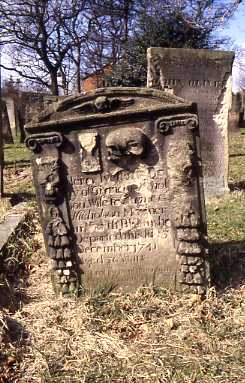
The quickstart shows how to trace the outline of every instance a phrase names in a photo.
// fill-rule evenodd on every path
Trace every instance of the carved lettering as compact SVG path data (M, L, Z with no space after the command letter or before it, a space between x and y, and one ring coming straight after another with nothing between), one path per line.
M71 210L71 218L74 223L74 229L77 245L80 253L86 255L83 259L86 265L119 262L131 262L126 254L147 254L159 251L159 237L163 242L168 240L170 224L169 217L169 193L166 169L151 166L131 172L120 172L114 175L110 173L84 177L70 177L73 188L70 204ZM105 258L105 254L110 254L109 258Z
M187 85L191 87L210 88L212 87L222 89L226 86L226 82L224 81L219 81L211 80L205 79L207 80L194 79L196 80L191 79L187 80L179 79L168 79L164 78L162 81L162 87L168 87L185 86Z

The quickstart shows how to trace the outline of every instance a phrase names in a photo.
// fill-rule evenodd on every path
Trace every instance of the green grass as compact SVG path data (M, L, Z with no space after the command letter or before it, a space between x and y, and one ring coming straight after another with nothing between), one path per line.
M240 136L235 136L230 138L229 163L229 179L231 188L233 191L217 198L210 199L206 206L207 211L208 233L209 241L213 242L218 241L218 242L235 241L245 241L245 195L244 191L245 183L245 134L242 133Z
M7 167L19 166L28 165L30 162L30 152L23 143L16 143L14 144L10 144L4 145L4 149L5 165Z
M23 143L16 143L4 145L5 168L4 169L4 197L0 201L0 221L3 219L4 215L12 205L22 201L34 201L34 189L32 179L32 175L30 165L30 152Z
M241 181L245 181L245 131L244 133L242 129L240 136L235 136L230 138L229 151L229 178L231 182L233 182L237 183Z
M229 193L221 198L212 199L206 206L207 211L208 227L208 237L210 242L221 241L240 241L245 240L245 193L242 191Z

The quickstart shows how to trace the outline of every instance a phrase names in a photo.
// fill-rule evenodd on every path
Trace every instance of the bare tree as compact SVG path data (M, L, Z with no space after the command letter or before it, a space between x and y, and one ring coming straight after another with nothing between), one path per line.
M122 55L122 51L124 44L128 41L129 33L132 31L131 26L134 16L134 12L135 0L95 0L90 9L90 27L88 38L85 42L84 49L84 59L81 66L83 73L94 72L98 70L102 70L109 65L114 65Z
M11 59L11 63L2 66L6 69L16 72L30 82L50 89L53 94L58 94L60 87L66 95L71 89L71 84L75 84L76 92L81 92L81 76L111 66L115 68L124 60L122 70L124 76L126 65L130 63L128 70L130 76L145 77L145 53L148 46L206 48L213 48L219 46L225 40L217 37L215 33L233 14L242 0L89 0L0 0L0 12L4 29L1 33L1 39L5 51ZM127 79L126 83L131 83L131 79ZM119 83L124 84L120 79Z
M5 69L16 72L21 76L31 81L39 83L50 88L52 94L57 95L59 91L58 80L58 75L66 76L65 69L68 67L63 65L69 54L76 44L72 36L71 32L78 19L80 23L86 24L86 17L82 18L82 12L86 11L87 1L83 0L1 0L0 7L4 28L2 32L1 42L5 47L11 58L12 64L8 65L2 65Z

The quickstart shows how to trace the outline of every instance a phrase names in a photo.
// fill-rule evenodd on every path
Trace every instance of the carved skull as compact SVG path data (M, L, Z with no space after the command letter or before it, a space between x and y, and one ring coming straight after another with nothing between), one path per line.
M107 111L109 109L110 103L107 97L105 96L100 96L96 98L94 102L95 107L97 111L102 113Z
M142 157L144 155L146 143L146 137L144 133L140 129L134 128L122 128L124 129L119 129L112 132L106 137L106 145L108 156L108 160L118 164L122 162L123 159L134 159Z

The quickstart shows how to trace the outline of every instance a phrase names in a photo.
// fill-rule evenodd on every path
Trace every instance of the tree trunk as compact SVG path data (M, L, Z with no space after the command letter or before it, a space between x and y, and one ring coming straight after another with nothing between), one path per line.
M81 46L79 42L77 49L77 58L76 62L77 70L76 82L77 84L77 92L80 93L81 93Z
M4 192L3 175L4 161L4 157L3 138L3 133L2 114L2 88L1 69L1 65L0 68L0 200L3 196ZM1 63L1 50L0 52L0 65Z
M57 74L57 70L55 71L50 72L51 84L50 88L52 96L53 95L54 95L58 96L59 94L58 81Z
M60 70L60 72L62 80L62 86L64 94L64 95L68 95L69 91L68 93L68 84L67 80L66 75L63 70Z
M4 193L3 178L4 159L3 139L2 124L2 109L1 90L1 83L0 84L0 198L2 198ZM0 81L1 81L1 77L0 76ZM1 71L1 67L0 69Z

